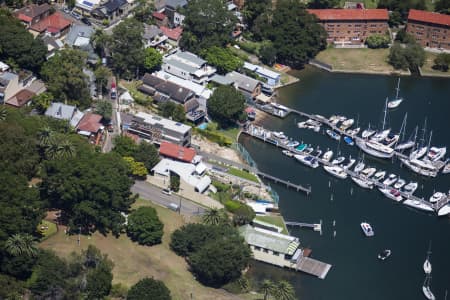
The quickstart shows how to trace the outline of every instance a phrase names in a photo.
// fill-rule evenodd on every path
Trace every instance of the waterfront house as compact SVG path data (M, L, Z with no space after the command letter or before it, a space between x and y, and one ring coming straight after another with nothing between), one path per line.
M154 115L149 114L142 112L140 112L129 118L126 116L121 116L122 122L122 129L137 135L142 138L157 144L160 144L165 141L187 147L191 144L192 127L190 126L164 118ZM123 122L127 122L126 127Z
M318 22L322 25L327 33L327 41L328 43L343 47L349 46L347 47L363 46L368 36L376 34L385 34L389 31L388 22L389 17L387 9L308 9L309 13L314 15L318 18Z
M408 33L415 37L416 41L425 47L450 50L450 15L441 14L433 12L424 11L411 9L409 12L406 30Z
M237 89L242 92L247 99L252 100L256 99L261 93L261 89L262 85L261 82L255 79L245 75L239 73L235 71L229 72L231 73L226 74L225 78L233 82L236 89Z
M270 87L274 87L280 84L281 76L279 73L273 71L261 66L256 65L246 62L244 62L244 68L255 73L264 79L266 84Z
M46 3L39 5L35 4L31 4L19 9L12 14L23 23L25 24L27 28L39 22L43 19L50 15L50 11L51 7L48 3Z
M163 58L162 69L166 72L184 79L192 81L198 84L206 84L210 79L216 72L216 68L209 66L205 60L194 54L186 51L178 51L174 53Z
M159 152L161 156L180 161L188 163L192 163L196 154L196 153L195 149L181 146L180 145L168 142L162 142L160 145Z

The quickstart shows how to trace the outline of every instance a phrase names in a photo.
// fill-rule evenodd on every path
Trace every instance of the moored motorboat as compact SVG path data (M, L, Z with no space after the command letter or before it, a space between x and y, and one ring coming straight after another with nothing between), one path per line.
M450 173L450 161L447 160L447 162L444 167L442 171L443 174L447 174Z
M300 144L299 142L294 140L295 141L289 141L286 146L290 148L294 148L298 146Z
M401 151L404 150L411 148L415 145L414 141L408 141L400 143L395 146L395 150Z
M361 128L359 127L358 127L354 129L348 129L346 132L347 135L351 136L355 136L360 132Z
M383 184L388 186L393 184L397 179L398 178L397 175L393 174L389 174L387 178L383 181Z
M379 171L375 173L372 179L378 181L383 180L386 174L386 172L384 171Z
M347 174L342 167L337 166L333 165L334 166L324 166L324 169L329 173L334 176L338 178L343 179L347 178L348 175Z
M376 168L370 167L367 168L362 170L360 173L367 178L371 177L376 171Z
M400 178L397 181L396 183L395 181L394 188L398 190L402 188L406 183L406 181Z
M432 168L428 168L428 164L426 163L423 165L427 167L422 167L420 162L422 162L423 161L415 160L410 160L402 158L400 158L400 161L411 170L421 175L431 177L436 177L437 175L438 169L437 171L434 167Z
M403 189L406 193L413 194L418 187L418 183L416 182L411 182L409 183L403 187Z
M375 141L370 140L366 141L366 140L357 139L356 142L357 146L366 153L367 153L373 156L381 158L391 158L394 156L395 152L393 149L387 146Z
M378 132L369 139L376 142L379 142L383 140L388 137L389 133L390 133L391 129L386 129L379 132Z
M282 131L278 132L274 131L273 133L272 131L272 135L277 138L280 139L287 139L287 136L283 133L285 132L280 132Z
M431 290L429 286L424 286L423 285L422 290L425 296L428 300L435 300L435 297Z
M303 128L307 128L308 125L307 125L305 121L301 121L303 122L298 122L297 124L298 128L305 129Z
M358 173L364 169L365 165L363 161L361 161L355 166L354 171L354 172Z
M409 156L410 160L417 159L419 159L424 156L427 152L428 147L424 146L426 147L421 147L417 149L412 151Z
M408 199L403 202L403 204L404 204L411 207L422 210L430 212L434 212L434 210L430 203L425 201L416 200L410 199Z
M380 192L381 192L387 197L395 201L400 202L404 199L403 198L398 190L389 188L379 188Z
M327 151L323 154L322 159L323 160L329 162L331 159L333 155L333 151L332 150L328 150L330 151Z
M293 157L294 153L290 152L292 151L286 150L282 150L282 153L287 156L289 157Z
M345 162L345 157L341 156L342 157L338 157L331 162L331 164L336 165L341 164L344 160Z
M354 123L354 119L348 119L344 121L343 121L340 127L341 130L345 130L352 126Z
M426 260L424 261L423 268L425 274L431 274L432 270L432 266L430 261L431 253L431 240L427 252Z
M372 129L370 129L370 123L368 129L364 130L363 131L361 135L363 139L367 139L368 138L374 134L376 133L376 131Z
M363 188L372 189L374 185L373 184L371 181L363 177L356 177L352 176L351 179L359 186Z
M341 136L337 133L332 130L328 129L329 130L326 130L327 135L328 135L332 138L336 140L340 140L340 138Z
M384 250L380 253L378 255L378 259L382 260L386 260L389 256L390 258L391 253L392 253L390 249L386 249Z
M353 139L351 137L347 136L345 136L344 139L345 143L347 143L347 144L352 146L353 145L355 144Z
M352 167L356 161L355 159L350 159L348 163L347 164L342 166L344 169L348 169Z
M438 210L438 216L442 216L449 215L450 213L450 203L449 203L445 205Z
M441 192L437 192L435 193L431 196L429 200L431 203L435 203L440 201L441 200L445 199L448 196L444 193Z
M446 147L440 147L442 148L435 147L431 147L428 152L427 155L428 158L432 161L436 161L440 159L445 156L446 152Z
M303 155L294 155L294 158L305 165L310 167L312 168L316 168L319 166L319 162L318 161L315 157L308 155L307 156Z
M307 144L302 144L304 143L301 144L295 148L295 150L299 151L301 152L305 150L308 146Z
M360 225L362 230L364 234L368 237L374 236L374 232L370 224L366 222L362 222Z

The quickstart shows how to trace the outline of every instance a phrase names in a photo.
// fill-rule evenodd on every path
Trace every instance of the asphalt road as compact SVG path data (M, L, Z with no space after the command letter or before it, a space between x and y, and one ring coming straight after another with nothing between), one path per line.
M111 151L113 147L113 143L112 142L115 136L120 134L119 133L119 126L117 118L117 113L119 108L118 101L118 96L119 98L118 92L115 100L111 99L109 89L108 90L108 94L104 96L103 100L111 102L112 106L112 118L111 118L113 130L112 132L107 132L107 134L105 142L103 148L103 152L109 152ZM113 78L108 79L108 89L111 85L111 81L112 83Z
M190 215L199 215L204 213L205 209L204 207L191 201L180 198L178 195L169 195L163 194L161 189L152 185L147 182L143 181L136 181L134 185L132 186L131 191L136 194L139 194L140 198L150 201L161 206L168 207L170 203L173 203L179 205L181 200L181 214Z

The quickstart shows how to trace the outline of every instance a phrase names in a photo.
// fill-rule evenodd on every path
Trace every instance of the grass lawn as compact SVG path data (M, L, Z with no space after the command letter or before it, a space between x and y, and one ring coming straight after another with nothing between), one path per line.
M226 129L218 129L218 124L215 122L209 122L208 125L208 130L214 131L232 140L233 142L236 141L239 130L240 130L238 126L232 127L230 127Z
M228 169L228 173L235 176L239 177L255 182L259 182L257 177L253 174L236 168L230 167Z
M284 222L284 220L282 216L256 216L256 219L273 225L283 228L282 233L287 234L288 234L288 231Z
M142 278L147 277L163 280L170 290L173 299L190 299L192 293L192 299L237 299L242 298L229 294L222 290L205 287L196 281L192 274L188 270L188 266L184 259L178 256L169 249L170 235L175 230L189 221L171 210L154 205L147 201L137 200L135 207L146 205L155 207L161 220L164 224L164 234L162 244L150 247L139 245L133 242L124 234L117 238L111 235L104 236L96 232L90 237L82 236L80 246L77 245L77 235L71 236L64 235L64 230L60 230L54 235L42 242L40 246L46 249L51 249L61 256L66 257L73 251L78 252L82 249L86 249L89 244L93 244L112 259L115 265L113 271L114 276L113 283L122 283L129 287ZM251 295L244 295L244 299L252 299Z
M426 53L426 59L424 65L421 69L423 75L445 76L446 76L450 77L450 71L445 72L437 71L439 70L435 70L431 67L434 65L434 59L436 58L437 54L428 52L424 52Z
M43 236L41 239L41 241L47 239L57 233L57 227L55 223L46 220L42 220L42 222L38 225L37 229Z
M375 72L394 72L394 68L387 63L387 58L389 53L389 49L370 49L366 48L356 49L348 49L328 48L317 55L316 59L322 62L332 65L334 70L362 71Z

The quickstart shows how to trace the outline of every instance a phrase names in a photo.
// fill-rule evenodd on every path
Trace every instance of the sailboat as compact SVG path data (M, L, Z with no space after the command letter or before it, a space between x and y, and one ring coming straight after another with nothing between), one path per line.
M388 102L388 108L392 109L396 108L400 105L403 100L403 98L398 96L400 95L399 94L400 88L399 89L400 83L400 79L399 77L396 91L396 95L395 99Z
M431 274L427 274L424 281L422 288L422 290L426 298L430 300L435 300L435 297L431 290L430 286L431 284Z
M376 131L370 128L370 122L368 128L369 129L367 129L362 132L362 137L363 139L367 139L368 138L374 134L375 134Z
M424 124L424 126L422 130L422 137L419 144L416 149L413 150L410 154L409 159L411 160L420 158L426 154L428 147L424 145L425 141L427 119L425 119Z
M427 252L427 256L425 261L423 265L423 269L425 273L426 274L430 274L432 270L432 267L430 262L431 250L431 242L430 242L428 251Z
M417 137L418 130L418 126L416 126L414 136L414 138L410 138L406 141L405 142L402 138L402 142L398 144L395 148L397 150L404 150L410 148L411 148L415 145Z

